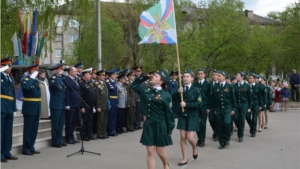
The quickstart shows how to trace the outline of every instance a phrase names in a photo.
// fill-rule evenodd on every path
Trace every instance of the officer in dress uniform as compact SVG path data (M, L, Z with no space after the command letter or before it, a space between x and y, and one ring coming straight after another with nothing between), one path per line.
M40 152L36 151L34 147L38 131L39 122L39 118L41 111L41 93L39 85L39 82L35 79L38 74L38 64L33 64L35 65L28 66L27 69L29 73L28 74L26 78L25 78L21 81L21 85L24 97L22 108L22 112L24 120L23 137L23 145L22 154L27 155L39 154Z
M137 93L136 96L137 94L136 99L136 109L135 114L134 129L139 130L143 127L139 126L141 125L141 106L140 101L141 103L140 97ZM135 78L136 78L140 77L142 69L142 66L135 66L133 69L134 75L135 73ZM142 83L141 86L143 86Z
M218 119L214 113L215 112L211 112L210 114L209 112L209 119L210 125L213 131L213 136L212 136L214 140L214 141L218 141L219 140L218 133ZM217 86L219 82L218 81L218 70L214 69L213 72L212 80L211 85L211 90L216 84ZM213 105L209 105L212 107L216 106L214 105L216 104L212 102L208 103Z
M233 116L233 119L238 129L238 133L237 133L239 141L239 142L243 142L244 131L245 125L245 119L247 114L251 112L252 105L252 101L250 85L249 85L243 80L246 79L246 75L245 72L241 71L236 75L237 83L233 85L236 100L237 104L237 110Z
M256 83L257 75L253 73L250 73L248 77L248 82L250 85L251 94L252 102L251 112L250 113L248 112L246 116L246 119L248 124L250 128L250 131L251 137L256 137L257 125L257 120L258 116L259 106L262 101L262 99L259 92L260 92L260 86Z
M127 131L133 132L134 131L135 131L134 127L134 123L136 107L136 94L132 88L130 88L130 86L134 80L135 78L135 76L133 72L131 72L127 74L128 80L128 84L127 84L129 88L128 89L128 97L127 108L126 125Z
M205 68L200 67L198 70L197 74L198 78L198 81L195 81L193 85L196 87L200 89L202 98L202 106L200 110L199 108L199 130L197 133L198 139L197 146L202 147L206 146L205 145L206 131L206 124L209 111L208 108L208 102L209 104L212 89L212 85L205 79L206 75L206 71Z
M83 62L80 62L75 65L74 66L77 70L78 73L77 74L78 82L81 78L82 76L81 72L82 74L83 68Z
M178 91L179 86L177 81L178 75L178 71L173 70L172 72L171 70L170 76L170 80L167 85L168 87L168 92L172 95L173 93L177 93ZM176 103L173 103L172 106L172 110L174 118L177 118L177 104L179 104L176 99Z
M109 77L105 82L108 89L109 101L110 105L109 108L108 116L107 129L107 135L110 136L115 136L119 134L117 133L116 132L116 127L117 113L118 97L118 93L116 83L116 78L118 75L119 68L116 68L108 71L107 72L107 73Z
M105 81L105 71L103 70L99 70L101 71L96 72L98 80L94 83L96 87L96 98L97 96L96 103L96 107L97 107L101 108L100 109L99 113L97 110L97 138L102 139L110 138L106 135L107 124L108 116L108 90Z
M125 85L124 85L126 81L125 77L125 73L123 73L118 76L118 81L116 83L118 90L118 101L117 118L117 125L116 132L120 134L128 132L123 129L125 121L125 116L127 104L127 90Z
M93 134L97 134L97 114L95 109L93 109L93 120L92 124ZM97 79L96 70L95 68L92 68L91 77L91 82L94 86L94 82L95 83ZM96 85L95 88L96 90Z
M52 67L49 69L54 71L54 73L49 79L50 98L50 102L51 120L51 127L52 143L52 147L61 148L62 146L66 146L67 144L63 142L63 136L62 134L64 126L65 120L65 90L66 88L64 83L63 82L63 78L66 78L62 76L63 72L63 64L59 64L57 65Z
M211 102L216 104L214 104L213 108L211 105L210 110L211 112L215 114L218 120L218 127L219 141L220 145L219 149L223 149L225 146L229 146L230 144L230 127L231 117L235 112L237 107L234 92L233 86L227 83L226 83L225 79L227 74L225 71L220 70L218 71L219 73L218 78L219 84L215 85L212 90L212 97Z
M79 80L80 92L81 96L84 102L81 103L81 113L83 121L82 131L83 139L84 141L97 140L97 138L93 137L92 129L93 115L93 109L96 103L96 92L94 86L91 82L90 80L91 78L91 74L92 68L90 68L83 71L82 72L82 77L80 81ZM96 110L99 111L99 110L100 109Z
M1 96L0 94L1 100L1 162L7 162L7 160L17 160L18 158L11 155L10 150L11 152L12 144L12 132L13 124L14 112L18 111L17 110L16 107L16 103L14 87L14 78L10 75L12 62L11 58L6 58L1 60Z

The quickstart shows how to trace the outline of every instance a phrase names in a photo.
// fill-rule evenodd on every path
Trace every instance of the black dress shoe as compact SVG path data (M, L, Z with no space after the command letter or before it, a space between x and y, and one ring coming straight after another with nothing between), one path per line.
M243 138L239 138L239 141L240 143L243 142Z
M40 152L35 150L36 151L30 151L34 154L40 154Z
M79 143L81 142L75 139L72 141L75 143Z
M194 155L193 154L193 158L196 160L198 156L198 154Z
M218 148L221 149L226 148L224 147L226 146L222 145Z
M93 140L97 140L97 138L95 137L91 137L88 139Z
M108 134L108 136L112 136L113 137L117 135L115 134Z
M18 158L11 155L12 156L6 156L5 159L8 160L18 160Z
M60 145L52 145L52 147L59 148L63 147Z
M237 132L237 129L234 129L234 132Z
M229 146L230 145L230 141L226 141L225 144L225 146Z
M103 136L100 136L96 138L100 139L105 139L105 137Z
M108 138L110 137L106 135L106 136L103 137Z
M72 140L68 140L67 143L68 144L74 144L76 143Z
M62 141L61 146L67 146L67 145L64 141L63 143Z
M123 130L123 133L127 133L127 131Z
M35 155L31 152L22 152L23 155Z
M205 143L204 142L200 142L199 147L204 147L205 145Z
M256 134L252 134L251 137L256 137Z
M6 159L2 159L1 157L1 162L6 163L8 161Z
M90 139L88 138L84 138L83 141L90 141Z
M122 132L117 132L117 134L122 134Z
M188 162L188 161L184 163L181 162L177 164L179 165L177 166L182 166L187 164Z

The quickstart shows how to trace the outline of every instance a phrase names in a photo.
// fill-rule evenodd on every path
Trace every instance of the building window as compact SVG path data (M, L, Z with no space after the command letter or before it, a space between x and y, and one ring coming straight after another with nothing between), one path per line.
M69 35L69 42L74 42L79 40L79 35L74 34L70 34L72 35Z
M56 49L55 53L56 55L56 57L62 57L62 50L60 49Z
M63 26L63 18L59 17L56 17L55 20L56 26Z
M79 27L79 22L74 19L70 19L72 20L69 20L69 27L74 27L75 28Z
M72 56L73 54L73 50L67 50L67 53L65 54Z
M55 39L57 43L58 42L62 42L62 34L57 34Z

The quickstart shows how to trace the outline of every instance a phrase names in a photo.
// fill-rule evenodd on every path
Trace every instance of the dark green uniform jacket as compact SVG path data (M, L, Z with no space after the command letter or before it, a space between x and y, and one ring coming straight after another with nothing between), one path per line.
M143 145L154 146L162 146L173 145L172 140L170 135L171 135L174 128L175 124L171 109L172 105L171 98L170 94L163 90L155 91L154 89L150 89L146 93L145 89L140 84L149 78L146 76L140 76L132 83L130 87L138 94L142 97L148 100L148 104L143 105L147 108L147 118L145 123L143 127L143 131L142 136L140 141Z

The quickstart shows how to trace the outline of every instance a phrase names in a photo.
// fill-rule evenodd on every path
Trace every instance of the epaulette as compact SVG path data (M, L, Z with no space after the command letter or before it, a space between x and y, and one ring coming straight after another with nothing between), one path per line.
M109 81L107 78L106 82L108 83Z
M27 81L30 79L28 78L23 79L26 81Z
M51 77L54 79L56 79L56 76L54 75Z

